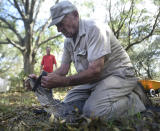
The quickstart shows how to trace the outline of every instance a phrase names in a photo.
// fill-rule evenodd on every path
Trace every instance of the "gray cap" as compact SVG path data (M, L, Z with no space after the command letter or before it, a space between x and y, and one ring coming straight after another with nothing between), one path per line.
M51 7L50 9L52 21L48 27L49 27L58 23L61 22L61 21L64 17L66 14L70 13L75 10L77 10L77 9L71 2L67 1L62 1L58 3Z

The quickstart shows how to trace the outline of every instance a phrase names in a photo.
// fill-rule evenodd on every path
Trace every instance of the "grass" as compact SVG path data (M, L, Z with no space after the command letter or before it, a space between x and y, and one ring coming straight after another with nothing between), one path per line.
M136 115L132 117L126 118L121 118L116 120L108 121L103 121L98 118L94 119L85 118L85 117L77 123L65 123L63 120L59 121L50 121L50 120L48 115L44 113L39 115L34 115L33 110L37 108L41 109L41 107L35 96L33 92L28 92L22 89L18 90L12 90L6 93L1 93L0 96L0 130L21 130L19 131L29 130L33 131L38 130L57 130L61 131L62 130L81 131L85 130L86 131L100 131L98 130L110 131L156 131L160 130L160 115L158 114L154 115L148 114L143 114L139 113ZM58 99L63 99L67 92L63 91L64 90L59 91L58 90L54 92L54 97ZM160 101L157 97L156 102Z

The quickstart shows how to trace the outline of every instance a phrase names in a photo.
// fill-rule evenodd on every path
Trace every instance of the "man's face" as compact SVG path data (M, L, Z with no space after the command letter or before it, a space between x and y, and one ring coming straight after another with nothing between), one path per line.
M71 14L66 15L62 20L60 23L56 24L58 32L60 32L66 37L70 37L71 38L75 36L78 32L78 27L79 29L78 23L79 25L79 19L77 15L76 17L73 13L69 13Z
M50 50L49 46L46 50L46 52L49 56L50 52Z

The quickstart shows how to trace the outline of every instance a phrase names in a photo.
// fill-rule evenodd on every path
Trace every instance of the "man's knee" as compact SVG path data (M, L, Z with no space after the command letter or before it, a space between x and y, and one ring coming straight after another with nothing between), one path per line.
M118 100L115 102L96 103L95 103L92 101L88 102L88 101L86 102L83 108L83 113L86 117L90 117L92 118L97 117L101 117L105 119L115 118L120 117L124 117L132 114L129 113L133 113L134 114L139 112L143 110L143 105L141 105L141 104L136 98L132 97L132 93L131 95L122 97ZM140 106L138 109L138 105Z
M91 118L104 116L108 116L110 113L112 109L111 110L111 106L107 106L107 104L103 106L104 105L100 106L101 105L97 106L99 105L95 106L97 105L85 104L83 108L83 114L87 117L91 117Z

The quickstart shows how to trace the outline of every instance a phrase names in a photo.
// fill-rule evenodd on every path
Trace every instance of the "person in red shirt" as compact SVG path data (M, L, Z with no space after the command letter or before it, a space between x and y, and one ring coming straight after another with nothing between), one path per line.
M53 64L54 66L54 63L57 70L57 65L56 60L54 55L50 54L50 52L51 48L49 47L47 47L46 49L46 53L48 53L44 56L43 57L41 64L41 72L44 71L49 73L53 72Z

